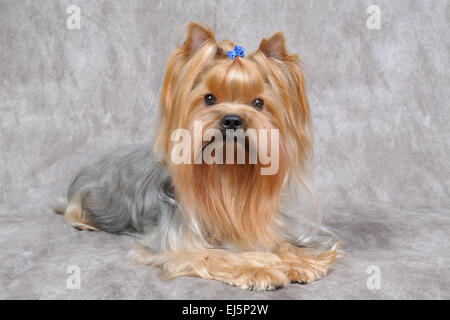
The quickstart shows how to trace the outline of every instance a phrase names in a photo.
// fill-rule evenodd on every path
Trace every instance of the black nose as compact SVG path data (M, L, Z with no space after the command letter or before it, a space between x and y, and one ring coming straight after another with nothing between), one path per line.
M243 120L240 116L236 115L225 115L221 120L220 125L221 125L223 129L232 129L234 130L243 128L244 121Z

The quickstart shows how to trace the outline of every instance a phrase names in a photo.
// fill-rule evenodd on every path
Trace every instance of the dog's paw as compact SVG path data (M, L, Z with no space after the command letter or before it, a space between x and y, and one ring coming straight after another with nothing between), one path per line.
M279 266L265 267L252 267L244 268L235 272L229 284L231 284L240 288L255 291L266 291L275 290L283 287L287 285L290 281L287 274L288 269L286 265L277 265Z
M288 278L294 283L307 284L320 279L326 275L330 267L336 260L342 256L342 252L336 249L339 243L329 250L316 255L311 254L306 248L291 247L285 252L281 254L283 260L289 267Z

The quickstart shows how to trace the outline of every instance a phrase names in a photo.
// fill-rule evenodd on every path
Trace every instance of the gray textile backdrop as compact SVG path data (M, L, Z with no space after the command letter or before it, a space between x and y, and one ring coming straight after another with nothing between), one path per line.
M76 0L46 1L0 0L0 298L15 299L161 298L313 299L330 298L383 299L450 298L450 212L449 55L450 1L317 0L293 1L104 1ZM158 110L158 100L167 60L189 21L205 22L214 29L218 39L228 38L245 47L248 53L256 49L261 39L281 30L285 32L289 51L299 53L305 62L308 92L315 126L315 160L314 183L325 209L325 224L333 228L344 241L345 258L333 266L327 278L307 286L291 285L278 291L257 293L242 290L213 281L185 277L163 282L157 268L131 266L126 255L134 239L102 233L79 232L63 224L61 216L54 215L48 207L49 200L65 195L69 181L79 168L114 147L152 140ZM70 30L66 27L67 7L73 3L81 8L81 30ZM373 3L381 8L381 30L371 30L366 27L367 9ZM81 268L81 288L70 290L66 284L70 264ZM380 289L371 287L370 265L380 272Z

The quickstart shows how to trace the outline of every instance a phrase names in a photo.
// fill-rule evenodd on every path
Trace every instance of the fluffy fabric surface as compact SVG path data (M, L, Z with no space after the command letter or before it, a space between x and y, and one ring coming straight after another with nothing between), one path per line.
M78 231L64 224L61 216L56 216L46 209L26 208L18 210L14 208L2 208L0 279L0 298L15 299L440 299L450 299L450 282L448 274L448 264L450 257L450 245L448 239L450 224L449 211L435 210L410 210L385 207L348 207L340 209L333 207L333 214L328 216L327 225L339 230L339 236L344 242L346 257L333 265L327 277L308 285L291 284L281 290L265 292L250 292L215 281L184 277L163 281L160 270L152 267L137 267L132 265L127 257L128 251L135 239L125 236L117 236L102 232ZM72 274L67 273L69 267L74 265L80 267L80 289L68 289L67 284ZM378 266L380 273L380 289L371 289L373 270L370 266Z
M268 299L373 298L450 298L449 257L450 201L449 64L449 1L432 2L425 0L377 1L381 11L381 30L371 30L366 27L368 1L202 1L75 1L81 11L81 29L69 30L66 25L67 10L72 1L18 1L0 1L0 298L16 299L87 298L145 298L149 299L172 298ZM61 216L54 215L48 207L52 200L64 195L71 179L81 167L115 147L152 141L157 116L160 90L167 60L189 21L205 22L215 30L217 39L228 38L245 47L249 53L257 48L262 38L284 29L289 51L299 53L305 63L307 87L315 130L315 168L313 183L325 207L325 225L332 228L343 241L347 256L333 266L328 277L307 286L295 285L273 292L248 292L213 281L189 278L162 281L156 268L131 266L126 255L134 240L130 237L91 232L80 232L63 224ZM67 289L67 268L72 265L80 266L81 289ZM369 289L372 280L370 272L380 272L380 289Z

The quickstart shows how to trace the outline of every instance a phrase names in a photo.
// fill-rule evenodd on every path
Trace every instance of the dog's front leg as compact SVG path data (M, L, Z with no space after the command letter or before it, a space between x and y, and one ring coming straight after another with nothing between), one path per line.
M311 252L310 249L303 247L299 247L289 243L282 244L277 251L277 255L281 258L282 262L289 267L288 276L290 282L297 283L309 283L319 279L325 276L329 268L335 261L338 258L342 255L341 251L337 250L338 243L329 250L316 255Z
M131 251L133 260L138 264L145 265L153 265L161 267L168 278L183 276L191 276L217 280L244 289L248 289L257 291L268 290L273 290L287 285L290 281L288 277L289 267L280 257L272 253L262 252L231 252L226 250L216 249L205 249L168 251L163 253L152 254L145 246L139 246Z

